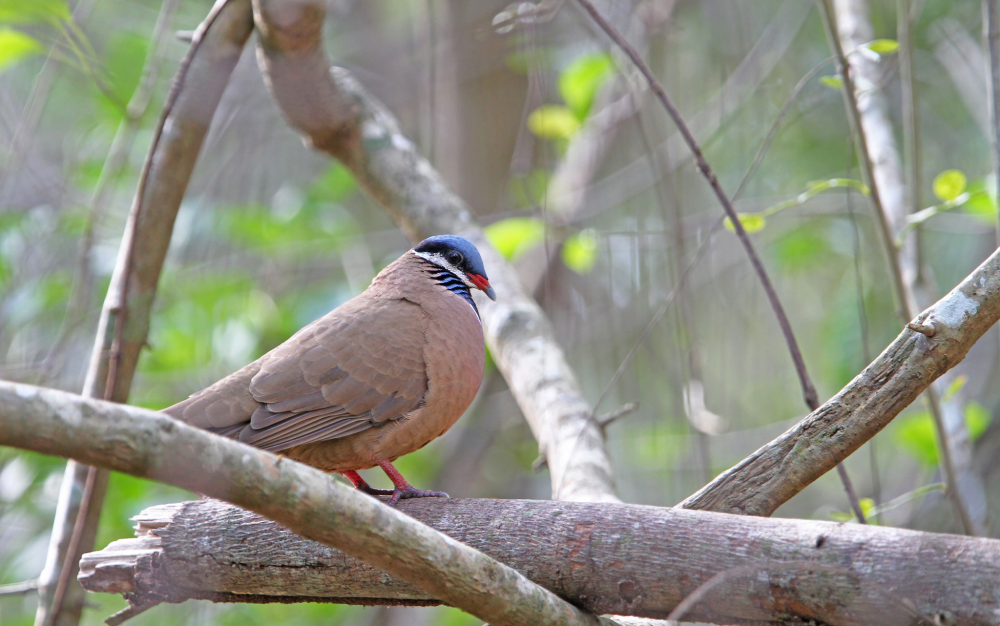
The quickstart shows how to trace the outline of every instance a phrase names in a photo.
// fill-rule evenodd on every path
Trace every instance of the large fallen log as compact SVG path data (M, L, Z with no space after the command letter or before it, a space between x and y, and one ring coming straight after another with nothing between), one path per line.
M779 624L817 622L831 626L879 624L885 626L936 623L995 625L1000 609L1000 541L852 524L754 517L633 505L511 500L432 500L401 501L401 511L515 568L530 579L591 612L664 618L686 601L684 618L723 624ZM436 604L432 596L338 551L303 538L258 515L218 501L204 500L151 507L137 517L137 539L118 540L99 552L87 554L81 563L80 580L88 591L130 593L139 604L200 598L216 601L320 601L373 604Z

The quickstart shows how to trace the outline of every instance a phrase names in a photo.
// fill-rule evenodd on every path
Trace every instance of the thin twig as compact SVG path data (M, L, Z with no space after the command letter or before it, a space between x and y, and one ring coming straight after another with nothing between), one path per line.
M57 59L58 55L55 44L50 49L46 59L33 84L25 105L18 120L0 176L0 191L6 191L13 180L17 180L24 170L24 165L28 162L25 152L33 140L33 136L58 73L63 66ZM86 22L96 3L96 0L80 0L73 9L72 20Z
M124 401L134 372L130 368L123 377L119 375L128 313L128 291L133 269L140 213L144 207L144 193L166 120L170 117L183 89L188 70L205 34L225 7L229 0L219 0L197 30L192 45L181 64L158 123L143 167L123 242L125 253L119 258L121 273L118 277L117 291L109 293L109 297L118 299L111 304L106 303L101 328L113 328L113 338L107 355L92 361L92 365L106 358L107 370L102 393L100 375L96 375L88 386L87 393L94 396L101 395L105 400ZM42 623L48 626L55 624L58 620L70 581L70 573L74 571L81 549L88 549L81 545L85 526L95 523L90 517L100 511L103 489L94 489L100 479L100 470L89 468L82 497L73 523L68 552L57 558L60 568L52 603L46 606L44 602L39 606L39 615L43 617ZM101 350L107 334L98 338L96 350ZM55 524L68 526L68 520L58 518ZM93 371L100 372L100 367Z
M992 139L993 155L993 171L995 180L1000 181L1000 100L1000 45L1000 8L997 0L983 0L984 27L989 58L989 74L987 84L991 126L993 133ZM998 214L997 235L997 242L1000 246L1000 214Z
M651 89L666 110L694 156L698 168L709 184L735 228L737 236L746 251L752 265L760 280L769 300L785 339L799 378L806 404L813 410L819 406L817 393L807 373L802 355L794 336L789 321L766 272L726 193L722 189L714 173L704 157L698 144L678 111L653 73L638 53L597 10L589 0L577 0L578 4L587 12L607 35L631 60L647 80Z
M916 213L921 210L922 165L920 144L917 99L917 84L914 76L913 53L912 17L910 13L911 0L896 0L897 20L897 37L899 45L898 53L903 124L903 142L906 184L909 191L909 213ZM917 260L915 281L918 285L922 280L922 228L915 231L913 256Z
M685 268L675 285L668 294L641 334L633 344L616 371L605 387L594 406L594 412L601 405L617 382L623 374L641 345L643 345L651 332L683 289L690 274L694 268L702 259L709 248L709 244L714 234L720 230L724 218L720 218L713 226L697 251L694 257Z
M155 87L166 45L169 40L169 26L181 0L164 0L153 31L149 53L141 78L125 110L125 114L117 130L89 203L87 223L80 246L72 287L65 315L58 334L40 368L42 378L50 378L61 369L62 355L69 339L86 318L84 313L90 298L89 280L90 262L96 229L102 218L102 211L107 202L107 191L118 178L124 166L143 115L147 109Z
M765 155L777 133L781 123L800 93L819 72L835 59L830 57L817 65L799 80L772 123L764 140L754 157L750 166L732 195L733 200L737 199L762 162Z
M577 0L578 4L589 14L605 33L626 54L647 80L651 89L668 113L694 156L698 168L709 184L733 225L738 238L743 246L768 298L782 332L799 378L804 400L811 412L819 407L818 395L806 369L805 363L786 314L774 288L729 198L724 191L703 155L699 146L680 114L651 70L638 53L597 10L589 0ZM838 473L842 479L855 513L863 523L864 517L845 469L838 467Z
M605 434L606 428L616 421L639 409L639 403L632 401L624 404L617 409L606 414L596 417L598 425L601 430L602 434Z
M683 212L680 201L676 198L671 204L673 210L668 214L667 205L661 183L665 179L670 182L673 176L672 170L663 166L656 151L651 146L642 118L642 112L637 106L637 112L633 118L644 149L649 158L654 191L665 224L673 223L673 245L666 241L666 247L670 250L672 259L671 268L672 279L677 282L677 273L683 264L685 256L685 240ZM677 336L686 354L680 355L681 371L685 373L687 381L684 385L690 387L695 381L701 384L702 372L700 356L691 339L695 334L694 324L687 301L682 298L679 305L679 314L675 316ZM711 479L711 456L710 435L699 428L693 427L698 446L698 462L702 483L707 484ZM691 413L685 410L688 425L694 426ZM710 231L709 238L714 231Z
M854 80L836 29L836 19L831 0L817 0L821 5L823 20L830 46L833 50L838 61L843 85L842 92L846 107L849 111L848 120L853 134L857 139L855 146L859 161L862 165L862 175L870 191L869 195L876 210L877 221L885 246L884 251L900 315L904 322L909 321L913 316L912 306L905 294L907 293L898 258L894 251L892 231L880 197L879 186L873 176L873 168L870 156L866 148L868 144L857 103Z
M869 344L869 333L864 294L864 287L861 268L861 255L860 234L856 215L853 209L852 195L848 194L846 199L848 212L852 226L853 262L855 277L855 285L857 297L860 338L863 364L871 363L871 358ZM881 485L877 460L876 441L873 437L869 442L869 464L873 498L876 505L881 504ZM847 145L848 160L850 160L851 144L849 139ZM845 176L850 174L846 171Z
M24 581L26 582L10 584L0 585L0 597L9 596L25 595L37 591L39 584L37 580Z
M104 620L107 626L118 626L128 620L162 603L160 599L148 599L150 600L136 602L130 601L127 607L110 616Z
M1000 7L997 0L983 0L983 14L986 43L989 58L987 88L990 123L992 131L991 141L992 145L993 169L994 180L1000 185ZM998 220L996 228L996 242L1000 247L1000 212L998 212Z
M820 4L825 29L829 44L839 62L843 86L842 92L852 132L856 139L855 147L865 180L869 187L871 201L875 211L883 244L883 249L888 265L901 320L905 324L913 319L916 305L914 295L904 279L899 256L875 175L875 169L868 147L868 142L858 102L856 88L851 66L846 56L838 33L836 15L831 0L817 0ZM967 534L975 534L973 524L958 488L957 475L951 453L948 434L944 427L937 394L930 386L927 391L930 408L938 434L942 472L949 487L948 491L956 514Z
M999 249L947 295L922 313L918 321L932 323L938 331L932 340L907 328L848 385L821 408L717 478L712 483L684 501L682 507L769 516L781 505L858 449L886 426L937 379L964 359L970 349L1000 318L1000 251ZM953 312L959 305L963 311L961 321L955 320ZM746 485L758 485L756 489L747 490Z
M690 274L694 268L701 260L709 248L713 235L721 229L724 218L720 218L713 226L697 251L694 258L688 264L675 285L668 294L639 337L633 344L595 403L589 418L597 424L603 436L604 429L596 415L597 410L625 372L640 346L644 344L652 330L659 322L670 306L683 289ZM567 465L575 453L586 432L586 423L575 438L567 459ZM547 457L543 454L536 459L532 466L533 470L537 471L547 463ZM564 469L560 476L564 477L567 473Z
M71 537L59 575L52 602L43 622L44 626L54 626L61 609L69 583L70 575L74 570L74 565L79 558L80 544L92 501L98 473L98 468L91 466L88 470L80 505L74 523Z

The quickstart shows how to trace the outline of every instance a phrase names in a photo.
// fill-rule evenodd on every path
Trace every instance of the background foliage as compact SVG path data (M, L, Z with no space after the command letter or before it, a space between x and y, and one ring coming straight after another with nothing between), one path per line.
M330 0L327 25L330 56L351 70L399 116L406 132L479 215L496 247L518 264L551 318L586 392L602 413L634 400L641 408L608 429L620 493L629 502L671 506L806 414L794 372L765 298L731 232L712 230L721 213L658 105L640 91L638 110L618 125L580 207L568 215L553 208L548 186L569 146L606 104L601 96L614 81L635 81L634 74L570 1L549 19L516 24L514 4L452 0ZM152 0L0 0L0 377L79 391L127 212L157 115L186 44L171 33L195 27L211 6L206 0L182 1L161 42L151 39L162 5ZM819 64L827 68L803 86L737 204L785 304L823 400L854 377L899 331L886 266L850 139L835 68L814 6L795 0L650 0L604 3L600 8L639 46L693 127L725 189L734 191L797 82ZM343 169L308 151L280 119L248 49L224 98L179 217L132 402L155 409L170 405L269 350L302 326L357 293L409 244ZM921 225L921 256L933 290L942 295L995 248L996 183L991 176L979 1L929 0L915 4L915 54L922 163L921 206L933 207ZM548 475L532 468L538 449L501 377L488 368L480 398L448 435L398 463L416 486L445 489L454 496L548 498ZM933 425L925 408L916 404L846 464L876 523L953 532L959 529L940 491ZM59 460L2 448L0 455L0 584L34 578L42 567L63 466ZM232 606L193 602L156 608L135 623L466 624L470 618L450 609L392 610L312 605ZM959 394L977 450L976 468L996 494L999 434L995 331L974 348L949 393ZM193 497L176 489L116 474L105 506L98 545L132 534L128 518L148 505ZM879 41L873 43L896 125L901 124L894 2L870 3ZM781 508L779 515L821 519L851 519L837 477L828 475ZM615 385L606 386L698 247L711 246L678 302L669 309ZM32 623L34 597L0 598L0 624ZM117 597L95 597L85 622L95 624L124 603ZM151 86L148 109L134 104L145 73ZM693 380L700 381L705 405L699 410Z

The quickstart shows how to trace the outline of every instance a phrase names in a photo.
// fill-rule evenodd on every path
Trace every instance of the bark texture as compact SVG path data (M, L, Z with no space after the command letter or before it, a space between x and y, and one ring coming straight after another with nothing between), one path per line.
M907 328L857 377L829 401L772 442L767 444L681 503L679 507L752 515L769 516L782 504L846 458L882 429L939 377L963 359L973 344L1000 319L1000 253L999 249L950 293L914 319L922 327L929 327L930 337Z
M304 134L306 143L337 158L350 169L362 187L385 208L410 239L415 242L433 234L452 233L466 237L479 248L499 300L495 303L484 302L480 307L485 336L491 353L527 420L550 469L553 499L618 502L611 465L598 425L543 311L525 290L514 268L488 243L465 203L447 188L440 176L400 131L394 116L343 69L330 69L322 47L321 29L326 5L320 0L255 0L254 13L260 33L258 59L270 89L288 123Z
M0 444L76 459L87 464L160 481L231 502L277 522L304 537L318 541L393 574L438 599L496 625L538 625L594 626L600 620L587 614L503 564L310 467L186 425L154 411L85 398L68 393L0 381Z
M404 501L400 509L421 521L510 565L537 583L592 612L663 618L692 596L683 619L728 624L786 624L796 619L831 625L905 625L944 616L958 624L993 624L1000 605L1000 541L849 524L738 516L633 505L472 499L440 501ZM84 558L81 579L89 591L136 593L140 601L202 599L240 601L249 596L268 596L271 600L427 604L434 596L333 549L304 539L260 516L220 502L206 500L152 507L136 517L138 538L121 540Z

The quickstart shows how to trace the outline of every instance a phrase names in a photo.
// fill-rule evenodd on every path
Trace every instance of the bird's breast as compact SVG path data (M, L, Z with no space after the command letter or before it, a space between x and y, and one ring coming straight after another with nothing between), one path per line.
M482 380L485 354L482 327L477 313L461 296L448 292L421 304L425 315L424 332L424 359L427 376L427 388L423 405L406 418L385 428L380 453L386 458L394 458L416 450L447 431L465 411L474 399Z

